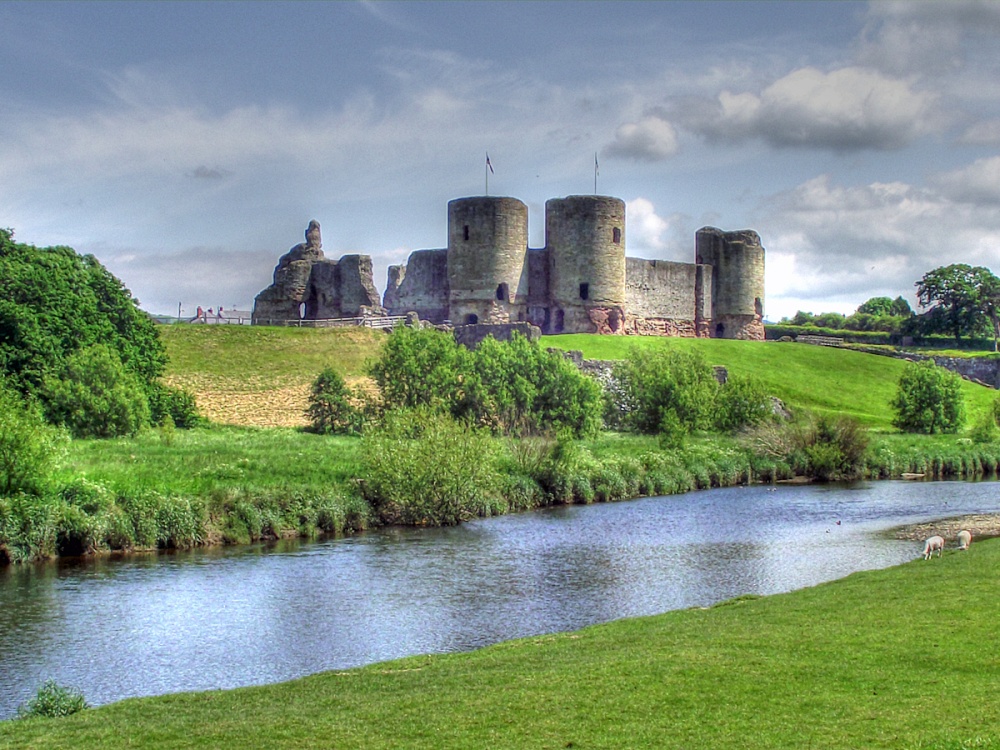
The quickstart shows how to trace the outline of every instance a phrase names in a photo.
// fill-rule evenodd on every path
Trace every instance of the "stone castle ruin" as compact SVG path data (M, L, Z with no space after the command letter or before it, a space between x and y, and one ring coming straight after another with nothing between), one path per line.
M545 247L528 248L528 206L515 198L486 196L455 199L448 204L448 247L413 251L405 265L389 266L387 288L380 304L373 282L370 255L346 255L337 262L323 258L318 223L311 222L304 242L282 256L274 273L274 283L256 297L253 323L407 314L411 311L430 323L460 325L526 322L539 327L543 333L589 333L763 339L764 251L757 233L750 230L726 232L708 226L695 233L695 263L625 257L625 204L621 199L604 196L571 196L545 202Z

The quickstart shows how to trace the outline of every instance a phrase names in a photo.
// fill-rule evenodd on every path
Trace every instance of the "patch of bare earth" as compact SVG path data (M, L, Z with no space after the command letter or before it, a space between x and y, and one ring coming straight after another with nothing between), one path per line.
M312 383L304 382L274 383L252 378L241 380L195 375L182 378L171 376L164 378L169 385L183 388L194 394L200 414L214 423L248 427L303 427L309 424L305 415ZM367 378L347 378L348 386L371 390L375 386Z

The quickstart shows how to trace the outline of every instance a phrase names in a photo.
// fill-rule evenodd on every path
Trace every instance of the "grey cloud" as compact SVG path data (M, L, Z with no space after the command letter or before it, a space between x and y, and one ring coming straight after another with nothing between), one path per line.
M975 123L968 127L962 135L957 140L958 143L965 145L977 145L996 146L1000 145L1000 119L995 119L991 120L986 120Z
M691 99L676 103L676 119L679 125L711 141L736 142L759 139L777 148L817 148L840 152L899 149L924 134L939 129L945 122L936 109L937 97L932 93L915 90L910 82L884 76L873 71L855 67L843 68L826 73L807 66L796 70L770 84L759 93L722 91L715 100Z
M678 147L676 131L670 121L658 115L649 115L636 122L627 122L618 127L614 141L603 150L607 155L641 161L657 162L665 160L677 153Z
M959 202L987 206L1000 206L1000 157L992 157L978 160L966 167L936 176L933 181L949 199Z
M867 21L855 47L855 54L858 62L894 75L933 74L952 72L963 67L969 36L1000 36L1000 4L986 0L953 0L949 2L878 2L870 4Z
M188 175L192 178L202 180L221 180L233 174L228 170L222 169L217 167L212 168L202 165L200 165Z

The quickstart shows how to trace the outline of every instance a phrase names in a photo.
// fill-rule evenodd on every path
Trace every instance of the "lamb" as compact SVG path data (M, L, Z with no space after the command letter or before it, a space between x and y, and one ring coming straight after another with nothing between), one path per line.
M958 532L957 539L959 543L959 550L968 550L971 544L972 534L967 530L962 530Z
M931 558L934 551L938 551L938 556L941 557L945 542L941 536L936 535L930 537L926 540L923 555L924 559L927 560Z

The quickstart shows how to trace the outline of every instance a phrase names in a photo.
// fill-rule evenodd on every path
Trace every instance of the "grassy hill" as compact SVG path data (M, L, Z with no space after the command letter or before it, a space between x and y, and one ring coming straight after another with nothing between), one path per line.
M376 357L386 333L365 328L316 329L227 325L172 325L159 328L169 359L165 380L171 385L183 387L196 395L199 406L205 416L219 423L265 427L306 425L304 413L310 385L324 367L331 366L351 383L361 379L365 362Z
M170 359L166 379L195 393L202 411L215 422L253 426L299 426L305 424L303 414L311 382L324 366L331 366L353 383L363 379L365 362L376 358L386 333L367 329L308 329L267 327L174 325L160 328ZM621 359L634 347L673 347L702 352L709 364L724 365L734 374L751 375L762 381L768 390L791 407L809 409L819 413L846 413L879 430L891 431L890 402L905 361L847 350L791 343L645 337L620 337L575 334L543 337L543 345L582 352L589 359ZM997 392L971 383L963 383L970 425L989 407Z

